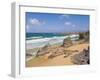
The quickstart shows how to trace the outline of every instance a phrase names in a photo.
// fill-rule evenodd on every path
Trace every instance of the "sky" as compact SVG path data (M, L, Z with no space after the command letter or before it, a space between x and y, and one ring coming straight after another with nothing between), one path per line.
M30 12L26 12L25 17L26 15L26 21L25 19L26 23L25 24L26 28L26 32L31 33L60 33L75 32L81 32L88 31L89 29L89 15L82 15L76 14L78 15L74 14L60 14L56 13L58 14L52 13L38 13Z

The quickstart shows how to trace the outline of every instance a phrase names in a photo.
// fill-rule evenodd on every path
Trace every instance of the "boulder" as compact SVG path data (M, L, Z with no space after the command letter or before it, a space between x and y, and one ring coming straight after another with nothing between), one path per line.
M73 56L72 58L72 62L75 64L80 64L78 65L85 64L89 64L90 63L89 58L89 50L84 49L84 50L80 52L80 53Z

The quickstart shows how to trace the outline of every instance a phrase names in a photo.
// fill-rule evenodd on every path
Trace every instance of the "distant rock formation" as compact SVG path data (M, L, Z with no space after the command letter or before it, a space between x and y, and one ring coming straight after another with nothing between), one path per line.
M72 58L72 62L75 64L79 64L80 65L85 64L89 64L90 63L89 56L89 46L87 50L85 49L81 52L80 53L73 56Z
M62 45L60 46L65 47L67 47L65 48L72 46L73 44L71 40L72 39L66 38L65 38Z
M83 32L79 33L79 38L80 40L84 39L85 41L89 41L89 37L90 39L89 34L90 34L88 30L87 32Z

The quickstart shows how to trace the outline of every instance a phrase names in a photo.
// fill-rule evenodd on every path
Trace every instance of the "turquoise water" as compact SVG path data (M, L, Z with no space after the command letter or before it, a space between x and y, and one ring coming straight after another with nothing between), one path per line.
M67 35L56 33L26 33L26 48L29 49L37 48L42 47L49 44L50 45L61 44L59 45L63 44L63 40L68 37L71 37L73 39L71 40L77 39L77 35Z
M56 33L26 33L26 40L38 39L42 38L46 38L59 37L66 36L64 34Z

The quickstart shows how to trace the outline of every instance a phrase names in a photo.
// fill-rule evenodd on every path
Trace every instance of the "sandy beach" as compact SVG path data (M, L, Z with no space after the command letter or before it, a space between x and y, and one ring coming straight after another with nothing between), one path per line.
M77 65L73 63L71 57L72 59L72 56L76 55L74 54L79 54L79 51L80 53L83 49L87 49L87 48L89 45L89 43L88 43L84 42L86 43L76 44L71 46L67 48L66 49L67 54L68 52L67 56L64 54L58 53L56 54L61 54L57 56L52 58L48 58L48 56L49 56L53 53L48 53L44 55L30 59L31 60L26 61L26 67L33 67L46 66L56 66L69 65ZM63 48L61 47L51 47L50 50L53 50L51 51L58 49L56 50L60 50Z

